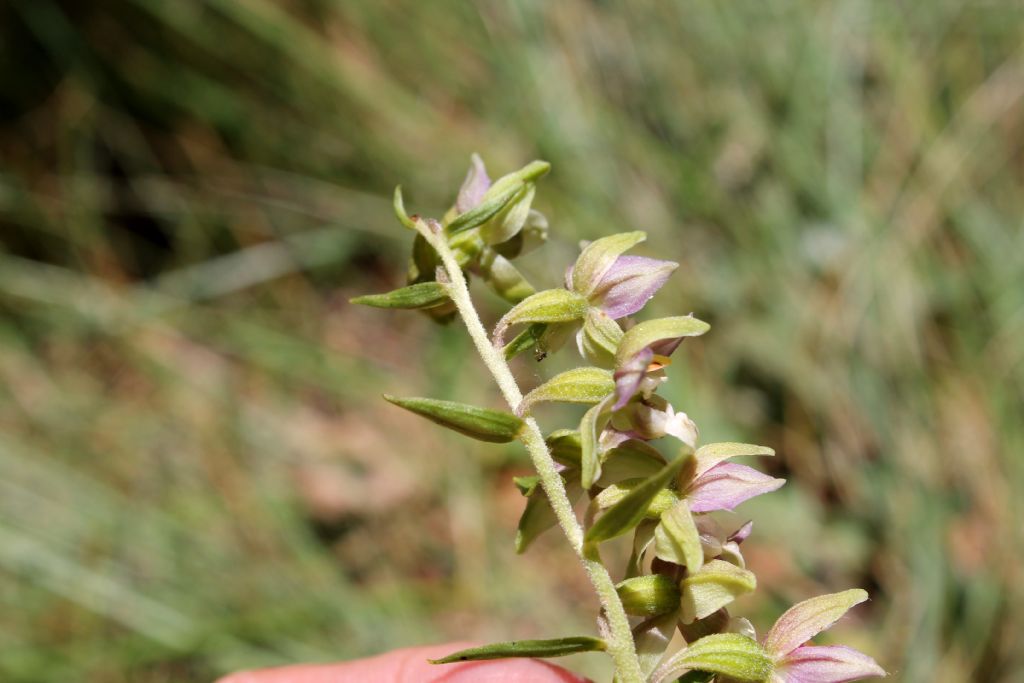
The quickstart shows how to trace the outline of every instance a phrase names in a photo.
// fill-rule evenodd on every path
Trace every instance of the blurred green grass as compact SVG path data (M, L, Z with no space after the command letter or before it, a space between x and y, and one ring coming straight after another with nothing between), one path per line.
M242 666L348 657L439 638L537 637L590 629L595 603L559 538L545 538L525 559L512 556L511 540L519 507L509 476L527 467L521 452L465 444L395 413L375 397L384 390L495 403L459 329L439 330L418 317L351 309L346 297L400 282L408 237L390 217L389 192L401 182L415 211L441 214L476 149L498 173L536 157L553 162L537 200L552 222L557 242L525 263L535 282L555 284L579 240L630 228L649 231L647 249L683 263L655 308L693 311L714 326L675 366L675 400L696 418L706 439L746 438L775 446L789 487L740 511L758 520L750 554L762 588L747 604L761 629L789 602L854 584L870 587L874 601L838 635L874 654L902 682L1018 681L1024 679L1021 494L1024 489L1024 192L1024 6L1005 1L667 3L258 0L9 0L0 7L0 668L3 681L201 681ZM501 309L481 291L491 318Z

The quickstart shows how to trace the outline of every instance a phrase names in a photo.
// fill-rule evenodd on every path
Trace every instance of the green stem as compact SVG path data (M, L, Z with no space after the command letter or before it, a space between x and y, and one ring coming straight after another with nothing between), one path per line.
M536 420L527 416L521 440L527 449L562 530L587 573L603 607L610 633L607 649L615 664L617 680L623 683L643 683L644 679L636 653L629 622L610 575L600 562L585 556L583 549L584 532L576 517L561 478ZM441 233L433 230L430 224L418 219L415 228L439 254L448 277L449 294L459 312L480 356L497 383L508 405L515 410L522 399L522 394L501 351L492 344L473 304L466 280L454 254Z

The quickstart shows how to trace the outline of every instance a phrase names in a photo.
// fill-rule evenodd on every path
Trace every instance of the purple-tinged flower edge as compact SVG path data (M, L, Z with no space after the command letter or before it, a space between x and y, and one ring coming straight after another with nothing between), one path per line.
M857 650L844 646L815 646L805 645L795 649L777 662L772 683L845 683L871 677L885 677L886 673L873 658Z
M695 479L686 495L692 512L708 512L718 510L731 510L743 502L759 495L776 490L784 484L786 480L773 478L747 466L731 463L720 463Z
M678 264L674 262L643 257L626 255L619 256L601 277L591 296L591 301L613 319L617 319L637 313L665 283Z

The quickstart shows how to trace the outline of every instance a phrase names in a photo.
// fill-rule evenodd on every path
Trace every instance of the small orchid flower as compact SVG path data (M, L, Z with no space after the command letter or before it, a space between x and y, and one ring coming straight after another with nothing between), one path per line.
M622 409L638 392L647 397L664 379L662 369L671 363L669 356L676 350L685 337L701 335L710 328L707 324L691 316L684 316L648 321L638 324L625 333L616 350L614 378L616 384L614 410Z
M699 434L696 424L683 412L678 412L662 397L650 394L645 398L632 400L625 406L612 414L609 424L605 429L606 432L617 432L625 438L617 439L610 434L606 437L603 432L601 439L603 443L630 438L648 441L671 435L691 448L695 449Z
M883 677L888 675L872 658L854 649L843 646L815 646L806 644L811 638L832 625L852 607L868 599L865 590L853 589L838 593L816 597L797 604L782 615L768 633L763 642L764 650L775 660L775 667L769 683L844 683L870 677Z
M720 510L731 510L746 500L778 489L785 483L785 479L773 478L749 466L726 462L729 458L741 455L771 455L774 451L760 447L745 446L741 444L711 444L696 450L696 466L692 479L681 489L691 511L696 513Z

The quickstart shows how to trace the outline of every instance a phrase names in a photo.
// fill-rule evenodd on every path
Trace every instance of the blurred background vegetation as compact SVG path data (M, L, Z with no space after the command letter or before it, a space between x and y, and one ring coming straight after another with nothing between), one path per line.
M537 285L554 285L582 239L636 228L650 233L643 252L683 264L654 305L654 313L692 311L714 327L678 357L672 398L696 419L706 440L749 440L774 446L781 456L763 466L791 481L782 491L739 509L758 521L747 553L762 587L740 605L763 631L788 604L821 592L864 585L874 597L831 636L874 654L901 682L1024 681L1021 502L1024 440L1024 6L1011 0L692 2L316 0L5 0L0 6L0 675L3 681L202 681L239 667L355 657L395 646L460 638L544 637L592 630L596 603L572 556L555 533L518 558L511 543L521 504L510 478L529 469L523 452L459 440L379 401L380 391L498 403L460 328L437 328L423 316L354 309L347 297L401 284L410 237L391 217L390 191L402 182L411 210L439 216L450 203L475 149L498 175L537 157L553 162L536 203L550 218L555 243L523 263ZM549 371L522 360L524 385ZM481 289L482 307L492 321L502 307ZM593 656L571 664L599 676Z

